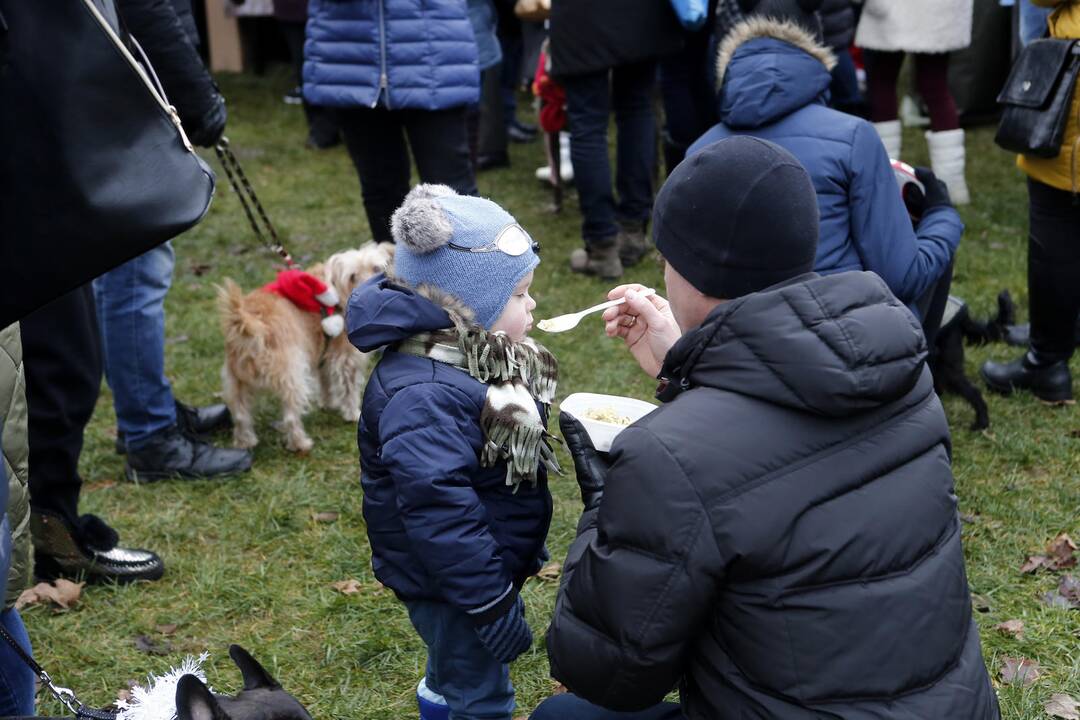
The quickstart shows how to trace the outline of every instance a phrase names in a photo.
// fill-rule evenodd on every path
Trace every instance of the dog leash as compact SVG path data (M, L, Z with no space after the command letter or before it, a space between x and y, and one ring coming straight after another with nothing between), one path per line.
M72 690L55 684L48 673L21 647L2 625L0 625L0 636L13 648L16 653L31 669L46 688L64 705L74 714L77 720L115 720L118 712L107 710L101 710L90 708L81 702Z
M276 231L254 190L231 148L228 138L223 136L214 147L216 153L224 169L230 183L237 195L257 239L265 246L282 258L289 269L300 268L282 244ZM252 208L253 206L265 227L269 240L259 226Z

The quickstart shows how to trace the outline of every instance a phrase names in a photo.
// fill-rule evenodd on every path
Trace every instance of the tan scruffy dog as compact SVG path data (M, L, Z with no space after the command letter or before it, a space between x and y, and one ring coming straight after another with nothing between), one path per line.
M349 343L345 333L329 338L324 332L320 314L303 310L286 297L261 289L246 294L228 277L218 289L218 302L225 341L226 358L222 371L223 393L234 422L234 445L243 448L252 448L259 442L254 429L252 411L255 392L261 390L272 392L281 400L283 413L280 425L288 450L307 453L314 444L303 428L302 418L316 401L324 408L338 411L346 421L355 423L359 419L361 396L369 359ZM341 304L342 313L352 290L374 275L383 271L392 260L393 244L368 242L359 249L337 253L306 271L334 290Z

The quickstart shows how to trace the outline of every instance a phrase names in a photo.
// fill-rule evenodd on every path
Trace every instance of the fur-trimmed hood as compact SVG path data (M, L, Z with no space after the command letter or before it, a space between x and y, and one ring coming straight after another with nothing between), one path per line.
M752 17L737 24L722 42L718 52L717 66L718 110L721 122L732 128L751 129L772 123L798 109L814 102L824 102L831 79L830 72L837 62L832 51L815 40L809 32L794 23L765 17Z
M362 351L369 352L396 343L418 334L449 328L454 325L447 311L453 311L468 321L473 321L474 313L458 299L434 287L424 286L414 289L386 274L381 274L372 278L355 290L349 298L346 314L346 325L350 342Z

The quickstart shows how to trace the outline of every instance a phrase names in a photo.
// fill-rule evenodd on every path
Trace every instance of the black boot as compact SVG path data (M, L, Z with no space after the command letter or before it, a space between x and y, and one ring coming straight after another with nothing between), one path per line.
M122 584L138 580L156 580L163 576L164 566L159 556L148 550L119 547L117 533L102 520L95 515L84 515L78 518L78 527L74 527L58 515L36 511L31 514L31 535L35 553L35 577L45 581L63 577L90 582L113 582Z
M202 407L194 406L175 400L177 424L181 431L190 438L196 440L205 440L207 436L215 432L227 430L232 427L231 413L225 404L216 404ZM124 437L118 433L115 443L115 449L118 454L122 455L126 453L126 443Z
M646 223L642 221L620 221L616 242L621 263L624 268L636 265L647 253L650 247L650 242L647 234Z
M149 482L169 478L205 478L247 472L252 466L252 454L246 450L216 447L206 442L188 437L179 427L174 425L152 437L138 448L129 448L125 473L128 479L137 482Z
M985 362L980 369L980 374L990 389L1008 395L1015 389L1027 389L1043 401L1053 403L1064 403L1071 402L1073 398L1071 376L1068 365L1068 359L1043 359L1034 351L1029 351L1021 357L1010 363Z

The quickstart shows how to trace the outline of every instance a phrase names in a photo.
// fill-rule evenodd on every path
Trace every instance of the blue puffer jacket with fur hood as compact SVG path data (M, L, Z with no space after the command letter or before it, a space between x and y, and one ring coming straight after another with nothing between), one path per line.
M310 0L303 77L305 99L312 104L335 107L374 107L380 103L380 92L386 90L381 103L391 109L441 110L477 103L479 99L479 73L477 45L465 0Z

